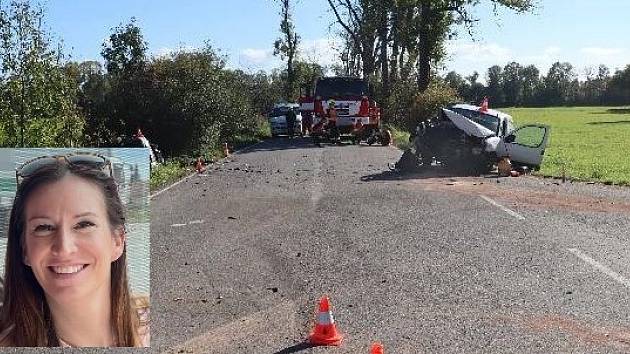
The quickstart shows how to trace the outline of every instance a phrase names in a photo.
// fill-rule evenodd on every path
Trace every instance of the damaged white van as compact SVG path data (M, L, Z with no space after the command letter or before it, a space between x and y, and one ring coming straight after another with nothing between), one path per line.
M542 124L530 124L519 127L515 127L512 117L506 113L491 109L487 109L469 104L457 104L440 110L438 116L417 126L415 133L411 138L413 142L412 147L403 158L414 161L405 161L404 165L413 164L420 166L427 166L436 163L452 168L483 173L489 172L502 157L509 157L513 165L526 167L530 169L539 169L543 158L550 134L550 126Z

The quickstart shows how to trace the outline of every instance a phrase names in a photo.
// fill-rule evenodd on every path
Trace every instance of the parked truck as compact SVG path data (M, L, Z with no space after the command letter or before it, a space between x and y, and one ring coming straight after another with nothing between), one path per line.
M318 79L313 90L308 90L301 95L299 102L302 115L312 117L313 128L311 135L318 139L330 137L330 131L326 130L326 125L321 122L326 119L329 103L333 101L337 116L335 132L339 137L352 140L356 143L364 141L371 145L377 142L387 146L390 142L391 136L382 130L380 110L370 91L368 83L365 79L353 77L336 76L334 77L326 77Z

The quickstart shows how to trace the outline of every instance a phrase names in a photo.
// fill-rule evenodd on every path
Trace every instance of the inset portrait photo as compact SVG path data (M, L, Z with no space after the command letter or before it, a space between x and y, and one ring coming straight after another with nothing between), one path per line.
M0 346L9 347L148 347L150 340L149 309L150 269L149 150L144 148L73 149L67 148L47 149L0 149L0 259L0 272L2 288L0 292Z

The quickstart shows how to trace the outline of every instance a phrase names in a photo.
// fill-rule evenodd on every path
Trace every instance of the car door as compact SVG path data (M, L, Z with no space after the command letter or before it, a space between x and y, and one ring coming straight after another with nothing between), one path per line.
M550 132L550 126L541 124L529 124L518 128L505 137L501 139L497 147L497 153L498 157L502 157L509 156L511 161L538 168L542 161L548 141Z

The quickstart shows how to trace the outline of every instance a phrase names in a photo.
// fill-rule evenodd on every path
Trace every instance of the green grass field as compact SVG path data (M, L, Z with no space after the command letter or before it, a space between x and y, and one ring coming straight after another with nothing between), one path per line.
M561 177L564 171L567 178L578 180L596 181L607 183L630 185L630 108L614 107L555 107L553 108L509 108L500 110L512 115L518 125L530 123L543 123L551 126L551 136L539 175Z

